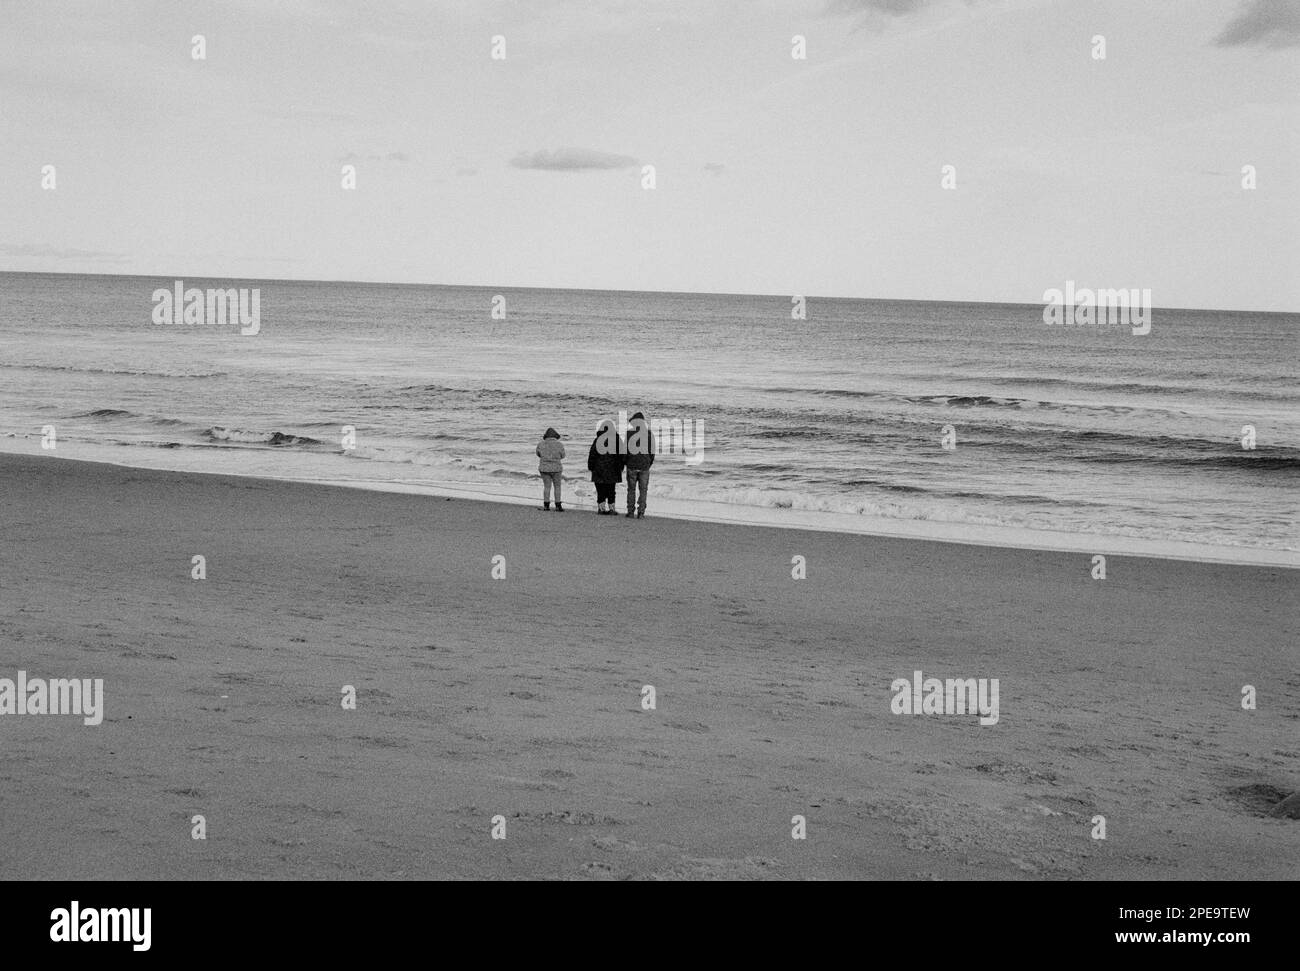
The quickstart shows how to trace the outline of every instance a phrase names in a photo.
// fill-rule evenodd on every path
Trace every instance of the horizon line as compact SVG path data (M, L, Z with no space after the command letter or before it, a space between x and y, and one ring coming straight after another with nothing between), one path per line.
M922 298L843 296L779 293L746 293L730 291L644 289L614 289L603 287L554 287L548 286L413 282L398 281L225 275L188 274L194 280L238 280L265 283L317 283L326 284L496 290L535 290L582 293L642 294L732 297L762 297L788 299L793 296L801 296L806 300L864 301L898 303L942 303L983 306L1041 307L1043 301L981 300L959 300L940 298ZM145 273L112 273L45 270L18 270L0 269L0 274L183 280L187 274ZM1218 307L1192 307L1153 305L1151 310L1259 314L1298 315L1300 310L1264 310Z

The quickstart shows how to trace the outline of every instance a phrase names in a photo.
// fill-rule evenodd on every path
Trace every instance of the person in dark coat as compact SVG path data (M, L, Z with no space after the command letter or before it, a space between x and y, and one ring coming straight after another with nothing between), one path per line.
M645 518L650 471L655 458L654 439L649 423L639 410L632 417L627 429L626 448L627 492L627 517Z
M599 426L589 452L588 465L596 491L598 502L598 514L609 515L614 513L616 486L621 481L626 460L625 447L618 433L614 421L604 420Z

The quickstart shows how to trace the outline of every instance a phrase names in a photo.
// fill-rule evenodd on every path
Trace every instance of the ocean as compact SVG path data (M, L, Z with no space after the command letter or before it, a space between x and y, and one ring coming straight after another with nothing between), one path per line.
M153 323L154 290L174 288L175 278L5 273L0 275L0 450L41 451L46 425L55 427L54 455L146 467L275 477L517 501L540 499L534 447L548 425L561 431L566 448L566 506L577 511L595 504L585 458L599 420L636 412L701 432L689 454L659 454L652 472L650 514L1032 545L1037 535L1069 548L1215 556L1243 561L1298 562L1297 487L1300 483L1300 386L1296 379L1300 315L1156 308L1144 337L1118 326L1047 327L1042 306L807 298L807 320L791 319L791 296L623 292L185 278L186 287L259 288L260 328ZM1254 448L1243 447L1246 425L1254 429Z

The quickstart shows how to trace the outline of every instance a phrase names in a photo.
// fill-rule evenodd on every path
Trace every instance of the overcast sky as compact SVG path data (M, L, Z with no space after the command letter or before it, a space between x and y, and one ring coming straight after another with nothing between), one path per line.
M636 289L1038 302L1050 286L1150 287L1155 305L1300 311L1300 0L557 0L432 2L411 0L246 0L118 3L5 0L0 38L0 269ZM342 165L357 166L356 191L340 188ZM205 35L207 60L191 59L192 35ZM1255 165L1258 189L1242 190L1242 166ZM807 60L790 57L794 34L806 36ZM56 166L57 189L41 189L43 165ZM490 58L493 35L505 35L506 60ZM956 167L956 190L942 189L943 165ZM655 165L657 188L641 188L644 164ZM1093 35L1104 35L1106 60L1093 59Z

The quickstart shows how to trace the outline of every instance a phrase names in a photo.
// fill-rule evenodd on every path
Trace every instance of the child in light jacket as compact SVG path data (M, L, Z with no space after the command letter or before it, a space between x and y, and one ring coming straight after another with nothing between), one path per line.
M562 486L562 461L566 453L558 432L553 428L548 427L536 448L536 453L539 458L539 473L542 477L543 491L543 510L549 510L552 488L554 489L556 511L563 511L561 490Z

